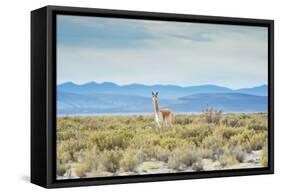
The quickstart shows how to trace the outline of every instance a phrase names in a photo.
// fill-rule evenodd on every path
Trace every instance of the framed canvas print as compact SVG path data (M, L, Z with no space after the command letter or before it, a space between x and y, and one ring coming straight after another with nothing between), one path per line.
M273 47L273 20L268 20L175 14L51 6L47 6L31 12L31 182L48 188L170 180L266 174L272 174L274 161L273 154Z

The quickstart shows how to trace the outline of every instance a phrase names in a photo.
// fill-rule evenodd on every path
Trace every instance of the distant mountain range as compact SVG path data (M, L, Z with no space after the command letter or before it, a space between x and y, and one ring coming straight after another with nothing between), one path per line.
M224 87L212 85L203 85L199 86L183 87L172 85L156 85L150 86L139 84L133 84L121 86L111 82L99 83L92 82L82 85L78 85L71 82L61 84L57 86L57 108L58 114L88 114L103 113L107 114L114 113L144 113L153 112L153 106L151 96L151 91L158 91L159 95L159 103L160 107L168 107L177 112L201 112L204 107L208 104L213 107L219 109L223 109L228 112L263 112L267 111L267 85L264 85L251 88L245 88L234 90Z
M83 94L102 93L119 94L134 95L147 97L151 97L151 91L158 91L161 97L167 99L172 99L182 97L188 95L200 93L238 93L255 95L262 96L267 96L268 92L268 85L263 85L259 86L250 88L244 88L236 90L233 90L229 88L213 85L204 85L196 86L184 87L173 85L151 85L135 84L123 85L121 86L111 82L105 82L101 83L91 82L85 84L79 85L71 82L68 82L58 85L58 91L63 92L76 93Z

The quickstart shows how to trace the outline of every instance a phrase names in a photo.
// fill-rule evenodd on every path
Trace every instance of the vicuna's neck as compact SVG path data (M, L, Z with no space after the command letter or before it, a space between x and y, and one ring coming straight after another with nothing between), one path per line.
M159 111L158 101L157 100L153 100L154 106L154 112L156 113L160 112Z

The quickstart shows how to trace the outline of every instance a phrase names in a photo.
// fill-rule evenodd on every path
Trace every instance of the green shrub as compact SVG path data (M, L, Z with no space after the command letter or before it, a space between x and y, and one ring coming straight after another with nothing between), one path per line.
M202 115L175 115L176 124L166 128L159 133L155 128L155 123L153 115L133 116L117 116L59 117L57 121L57 176L67 176L71 166L74 172L81 177L102 176L109 176L128 171L133 171L144 163L157 163L178 170L192 169L198 171L203 169L201 158L208 159L213 159L216 163L220 162L221 167L226 167L239 162L243 162L246 152L263 149L261 160L261 165L267 165L267 151L265 147L268 136L267 127L267 113L231 113L223 114L220 111L209 108Z
M267 142L266 142L262 151L262 155L261 164L265 167L269 166L268 165L268 149Z
M218 158L218 162L219 161L221 166L224 167L235 164L238 162L234 156L230 154L224 154Z
M203 139L202 144L203 148L210 149L213 151L214 151L218 149L223 147L225 142L224 141L222 134L214 135L215 134L211 135L210 135L204 138L204 141Z
M177 145L177 143L178 139L174 138L162 138L160 141L160 146L163 148L171 150L175 148Z
M230 116L226 117L223 119L222 120L222 124L229 127L241 127L246 125L246 121L242 119L243 117L244 116L239 117L237 116L229 117Z
M188 149L186 155L184 159L184 162L186 166L190 166L194 163L198 161L201 161L202 157L200 150L196 149Z
M191 116L179 115L178 115L175 120L175 123L181 125L187 125L192 123L193 121L192 117Z
M80 158L79 156L78 162L75 167L75 172L77 176L81 177L85 177L87 172L91 172L94 166L94 168L96 168L96 164L97 154L96 148L94 146L93 150L88 151L81 153Z
M261 119L254 119L250 122L252 123L249 123L249 129L252 129L256 131L267 131L268 129L267 122L263 122L265 121Z
M91 138L92 143L96 145L97 145L100 150L122 148L120 149L125 149L130 143L130 141L133 136L128 130L124 130L118 129L120 130L97 131L92 133Z
M98 169L99 161L99 156L100 152L98 148L96 147L98 146L93 146L92 150L90 151L92 158L92 168L93 170L97 170Z
M57 163L57 175L62 176L65 174L68 168L69 167L65 164L63 164Z
M165 149L159 146L155 146L157 147L154 147L155 157L158 161L168 162L169 157L171 153L171 151L167 149Z
M168 167L174 169L178 169L184 165L185 166L192 166L192 164L196 162L201 161L201 152L195 149L182 148L178 148L174 150L173 150L168 160Z
M237 118L233 119L226 119L222 121L224 122L221 122L227 126L229 126L234 127L239 126L239 119L235 119Z
M249 139L250 147L251 150L258 150L263 148L263 146L265 143L267 139L267 133L263 132L265 133L256 133Z
M242 162L244 161L245 154L246 154L245 150L243 150L241 146L234 146L236 147L232 148L231 153L237 161L241 163Z
M144 157L141 151L139 150L135 150L131 148L128 148L124 151L122 159L120 161L120 167L124 169L126 171L134 171L137 166L144 160Z
M218 133L221 133L223 137L223 138L228 140L233 136L238 134L242 132L243 128L241 131L240 128L224 127L220 127L217 129L221 131Z
M57 162L61 163L62 164L68 163L69 160L71 160L71 156L68 150L66 150L66 146L63 145L65 144L58 144L57 149Z
M215 148L217 149L213 149L212 155L211 159L212 157L213 161L218 160L224 153L224 149L222 148Z
M138 135L134 136L131 142L132 142L130 146L132 148L136 150L141 150L145 159L149 160L150 159L155 158L156 153L155 152L155 147L157 147L159 146L161 137L160 138L159 134L156 134L149 130L150 131L143 130L145 131L140 131Z
M214 108L210 107L207 105L207 106L204 110L203 108L203 113L205 117L205 122L208 123L212 123L219 124L220 121L222 117L223 110L215 110Z
M202 158L212 158L213 154L213 151L210 149L205 148L201 148L201 152Z
M86 175L86 173L88 169L87 170L87 165L83 163L80 163L76 164L75 170L75 174L79 177L82 178L80 177L85 177Z
M252 149L251 142L250 142L252 137L256 134L255 133L253 130L243 130L242 132L238 134L231 137L228 144L231 146L241 146L248 152L250 152Z
M119 170L120 166L120 161L122 157L122 153L121 150L117 149L113 150L104 150L104 151L100 153L99 158L99 170L106 171L114 173L118 170Z
M159 145L160 143L161 138L159 134L153 133L152 131L148 130L143 130L145 131L140 131L138 134L133 137L131 142L133 146L139 149L140 148L145 147L143 146L148 146L153 147Z
M186 153L182 150L177 150L179 149L175 150L174 150L169 157L168 160L167 166L172 169L173 169L177 170L181 168L183 164L183 155Z
M213 129L209 126L205 126L193 124L188 124L190 125L180 126L182 125L177 125L173 127L175 131L174 130L173 134L169 134L169 137L174 137L178 139L183 139L186 141L193 142L197 147L200 146L200 145L205 137L212 134Z

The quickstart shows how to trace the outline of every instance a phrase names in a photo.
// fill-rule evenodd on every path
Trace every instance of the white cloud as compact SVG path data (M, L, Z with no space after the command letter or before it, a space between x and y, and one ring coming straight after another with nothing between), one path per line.
M265 28L255 27L185 23L181 23L138 21L136 25L143 26L144 31L155 38L143 38L141 47L130 48L126 47L113 48L84 45L58 45L58 82L73 81L79 83L83 83L91 81L111 81L120 84L136 83L153 84L175 84L184 86L206 84L214 84L226 86L233 88L247 87L267 83L267 32ZM135 23L128 23L132 26Z

